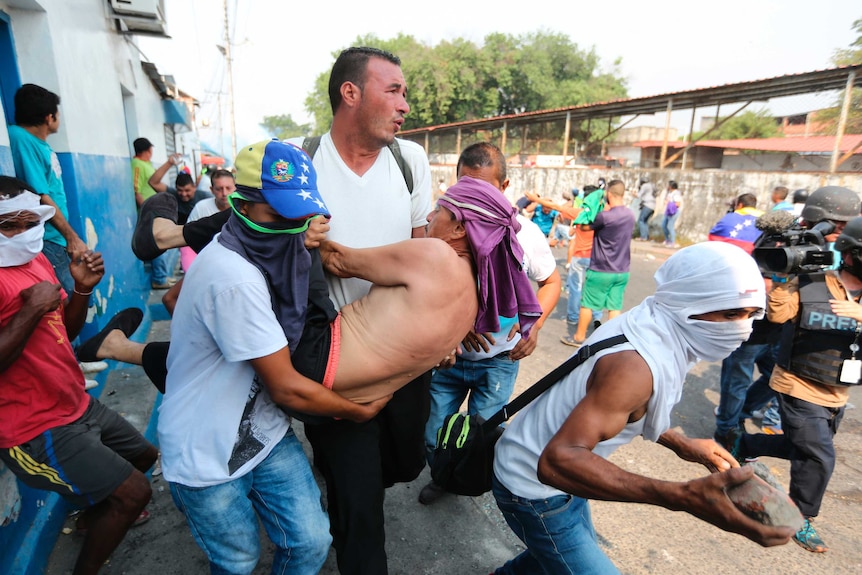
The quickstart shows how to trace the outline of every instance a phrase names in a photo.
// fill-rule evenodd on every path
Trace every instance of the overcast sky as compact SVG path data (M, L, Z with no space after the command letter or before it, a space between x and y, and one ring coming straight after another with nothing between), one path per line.
M238 146L269 137L258 125L265 115L290 114L299 124L310 120L303 103L318 75L330 68L336 52L351 45L357 36L371 34L387 40L403 32L432 47L444 39L464 38L480 44L488 33L499 32L515 35L539 31L567 34L582 49L594 47L605 68L621 57L621 69L633 97L706 87L828 68L835 49L848 47L855 37L850 25L862 15L860 0L729 0L713 3L676 0L647 2L637 1L591 2L548 0L494 1L435 0L430 2L352 1L227 0L232 40L234 102ZM223 0L165 0L170 39L140 38L141 52L164 74L174 76L180 88L203 103L197 119L210 119L213 128L200 130L202 140L219 150L218 91L222 92L223 135L229 149L230 134L225 63L216 45L224 43ZM641 119L638 123L664 126L663 117Z

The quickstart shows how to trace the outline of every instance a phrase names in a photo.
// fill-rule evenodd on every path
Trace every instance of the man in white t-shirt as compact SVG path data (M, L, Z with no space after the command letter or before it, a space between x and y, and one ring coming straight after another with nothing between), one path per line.
M711 439L691 439L670 428L671 410L680 399L685 375L698 360L720 361L749 337L754 316L762 316L765 305L764 284L756 264L739 247L719 242L706 242L687 247L671 256L656 272L657 291L635 308L599 327L584 345L588 345L623 334L627 341L596 353L518 413L502 435L495 448L493 493L506 521L528 548L495 573L619 573L599 546L589 511L589 499L644 503L687 512L728 531L739 533L763 545L785 544L793 534L793 528L767 526L743 514L728 497L725 490L752 477L752 468L741 468L732 455ZM686 482L661 481L626 471L606 459L615 449L638 436L665 445L683 459L705 465L713 474Z
M306 305L322 292L312 290L311 256L304 245L304 228L315 214L328 215L305 152L288 145L263 143L242 149L237 158L242 184L240 206L223 227L221 234L204 249L188 274L171 323L172 339L167 362L167 381L158 424L163 473L178 508L184 513L196 541L207 553L212 572L251 573L259 558L259 519L276 548L273 572L318 573L326 558L331 539L317 486L301 445L280 405L305 413L363 421L375 416L387 399L363 405L348 400L296 371L289 354L298 346L307 318Z
M516 317L500 318L501 330L495 333L479 334L473 332L464 340L462 352L451 367L435 370L431 384L431 411L425 427L425 441L429 465L433 456L437 432L445 417L458 411L463 401L469 394L468 413L477 413L486 419L505 405L513 391L519 368L519 360L530 355L537 345L538 334L545 320L555 308L561 294L561 279L556 267L556 261L545 236L534 222L519 214L517 219L521 226L516 237L524 252L523 267L530 279L538 284L537 297L543 312L526 339L521 337ZM488 142L471 144L461 152L456 172L459 178L466 175L486 181L503 192L508 186L505 158L499 148ZM419 493L419 503L430 505L446 492L431 480Z
M328 238L352 248L381 246L424 235L427 214L431 211L432 186L429 162L422 147L408 140L394 139L410 109L406 99L406 82L397 57L382 50L356 46L341 52L330 73L329 96L334 118L329 132L323 135L313 157L321 193L333 215ZM344 575L386 575L387 569L383 508L384 488L399 482L412 481L425 466L424 423L428 416L430 371L398 391L377 418L362 424L342 420L304 428L314 451L314 462L325 478L329 514L339 570ZM371 284L362 279L328 277L330 296L338 309L366 295ZM395 142L412 175L412 193L391 147ZM291 141L301 146L302 137Z

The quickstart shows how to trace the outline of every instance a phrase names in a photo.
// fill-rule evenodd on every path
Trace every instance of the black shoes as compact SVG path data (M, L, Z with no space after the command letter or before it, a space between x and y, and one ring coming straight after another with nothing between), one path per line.
M151 197L142 204L133 235L131 247L136 257L143 261L151 261L165 252L165 250L158 248L153 233L153 220L157 217L168 219L175 223L177 222L177 199L171 194L164 192Z
M418 499L419 502L424 505L431 505L447 493L442 487L433 482L433 480L424 486L420 492Z

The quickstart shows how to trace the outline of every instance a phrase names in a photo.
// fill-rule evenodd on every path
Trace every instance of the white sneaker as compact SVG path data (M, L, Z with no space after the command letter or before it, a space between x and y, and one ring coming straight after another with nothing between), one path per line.
M104 361L97 361L93 362L79 362L79 366L85 374L93 373L97 373L102 371L108 368L108 364Z
M95 380L87 379L85 379L85 390L89 390L98 387L99 383Z

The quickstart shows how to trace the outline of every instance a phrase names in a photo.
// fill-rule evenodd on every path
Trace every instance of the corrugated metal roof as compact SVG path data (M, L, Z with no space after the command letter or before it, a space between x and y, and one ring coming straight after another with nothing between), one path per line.
M637 98L624 99L494 117L406 130L399 133L403 136L416 136L429 132L452 131L460 128L477 130L499 128L505 122L510 126L547 121L564 120L570 113L572 121L577 121L595 118L642 114L652 114L666 111L669 100L673 99L673 109L678 110L752 101L766 101L772 98L823 91L844 89L850 72L857 71L854 85L862 87L862 65L853 65L764 79Z
M808 137L791 137L752 139L720 140L703 140L695 143L695 147L708 147L730 149L783 152L808 153L832 153L835 145L835 136L812 136ZM862 143L862 135L845 134L842 138L838 150L843 153L855 148ZM643 148L654 147L662 147L663 141L639 141L632 145ZM668 142L668 148L679 149L685 147L686 143L678 141Z

